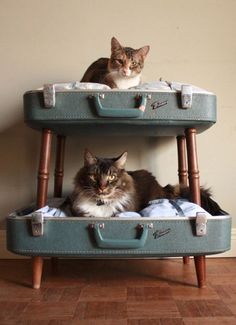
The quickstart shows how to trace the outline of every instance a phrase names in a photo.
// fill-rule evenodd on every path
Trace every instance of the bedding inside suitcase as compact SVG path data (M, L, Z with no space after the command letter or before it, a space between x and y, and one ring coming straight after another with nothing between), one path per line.
M211 216L205 212L199 207L199 212L195 213L190 213L191 216L183 216L177 213L173 217L173 211L170 211L170 215L162 213L156 217L147 215L104 218L82 218L67 216L60 217L55 213L53 217L44 208L35 212L35 204L28 207L17 211L7 217L7 248L11 251L17 254L32 256L80 257L87 258L108 257L112 258L117 257L169 257L197 255L207 255L221 253L230 249L231 219L230 215L216 216Z

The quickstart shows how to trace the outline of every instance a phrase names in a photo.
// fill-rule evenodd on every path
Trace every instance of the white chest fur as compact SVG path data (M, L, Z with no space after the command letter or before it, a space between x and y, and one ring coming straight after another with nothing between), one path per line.
M135 87L139 85L141 81L141 74L136 75L132 77L123 77L118 73L112 73L112 77L114 82L116 83L117 87L117 88L122 89L127 89L133 87Z
M98 205L94 202L92 202L80 200L76 203L78 204L80 210L86 215L84 216L99 218L108 218L114 216L116 213L125 211L125 207L131 199L129 194L125 194L123 197L118 200L112 201L108 200L104 200L104 204L100 205Z

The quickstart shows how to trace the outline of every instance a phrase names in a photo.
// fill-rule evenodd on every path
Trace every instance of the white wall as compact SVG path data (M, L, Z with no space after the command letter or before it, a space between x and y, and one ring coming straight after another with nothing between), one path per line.
M38 150L40 134L26 127L23 122L22 96L25 91L39 87L45 83L79 80L88 65L94 60L102 56L110 56L110 38L115 35L122 44L136 48L150 44L151 50L147 58L144 73L144 81L156 80L160 78L191 83L214 92L218 99L218 123L212 128L198 136L199 164L201 175L201 183L212 188L215 197L232 215L236 214L234 199L236 183L235 162L236 122L234 105L236 65L236 0L149 0L145 1L139 0L56 0L0 0L0 65L1 93L0 110L1 114L0 125L0 148L1 152L0 169L0 218L2 222L9 212L27 204L35 199ZM80 165L84 147L88 147L99 155L117 155L125 149L129 151L128 169L135 169L140 167L150 169L158 178L161 184L177 183L176 147L174 139L122 138L105 138L93 139L84 137L77 139L68 139L67 147L65 188L71 190L72 179Z

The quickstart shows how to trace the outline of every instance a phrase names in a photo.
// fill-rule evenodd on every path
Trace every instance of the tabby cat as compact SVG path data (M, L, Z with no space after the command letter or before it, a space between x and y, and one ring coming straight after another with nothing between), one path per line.
M82 217L111 217L120 212L127 211L138 211L147 206L148 202L155 199L164 198L172 199L181 197L189 199L189 189L186 187L174 186L168 185L164 187L160 185L152 174L145 170L140 170L129 172L125 170L125 165L127 158L127 151L116 158L100 158L96 157L89 151L85 149L84 158L84 166L78 172L75 177L75 185L74 190L69 199L72 215ZM202 207L213 215L225 214L223 210L219 207L217 203L210 198L210 193L202 188L201 193Z
M110 58L101 58L96 61L90 65L81 80L81 82L90 82L106 84L112 88L127 89L139 85L141 81L141 73L144 66L144 61L149 51L149 46L145 46L139 49L134 49L129 47L125 47L121 46L117 39L114 36L111 40L111 54Z

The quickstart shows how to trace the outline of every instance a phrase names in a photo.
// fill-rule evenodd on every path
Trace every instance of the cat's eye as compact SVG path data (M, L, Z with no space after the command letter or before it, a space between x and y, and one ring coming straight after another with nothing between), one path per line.
M116 179L116 175L112 174L114 175L109 175L108 177L108 181L114 181Z
M137 62L132 62L131 66L131 70L133 68L136 68L138 66Z

